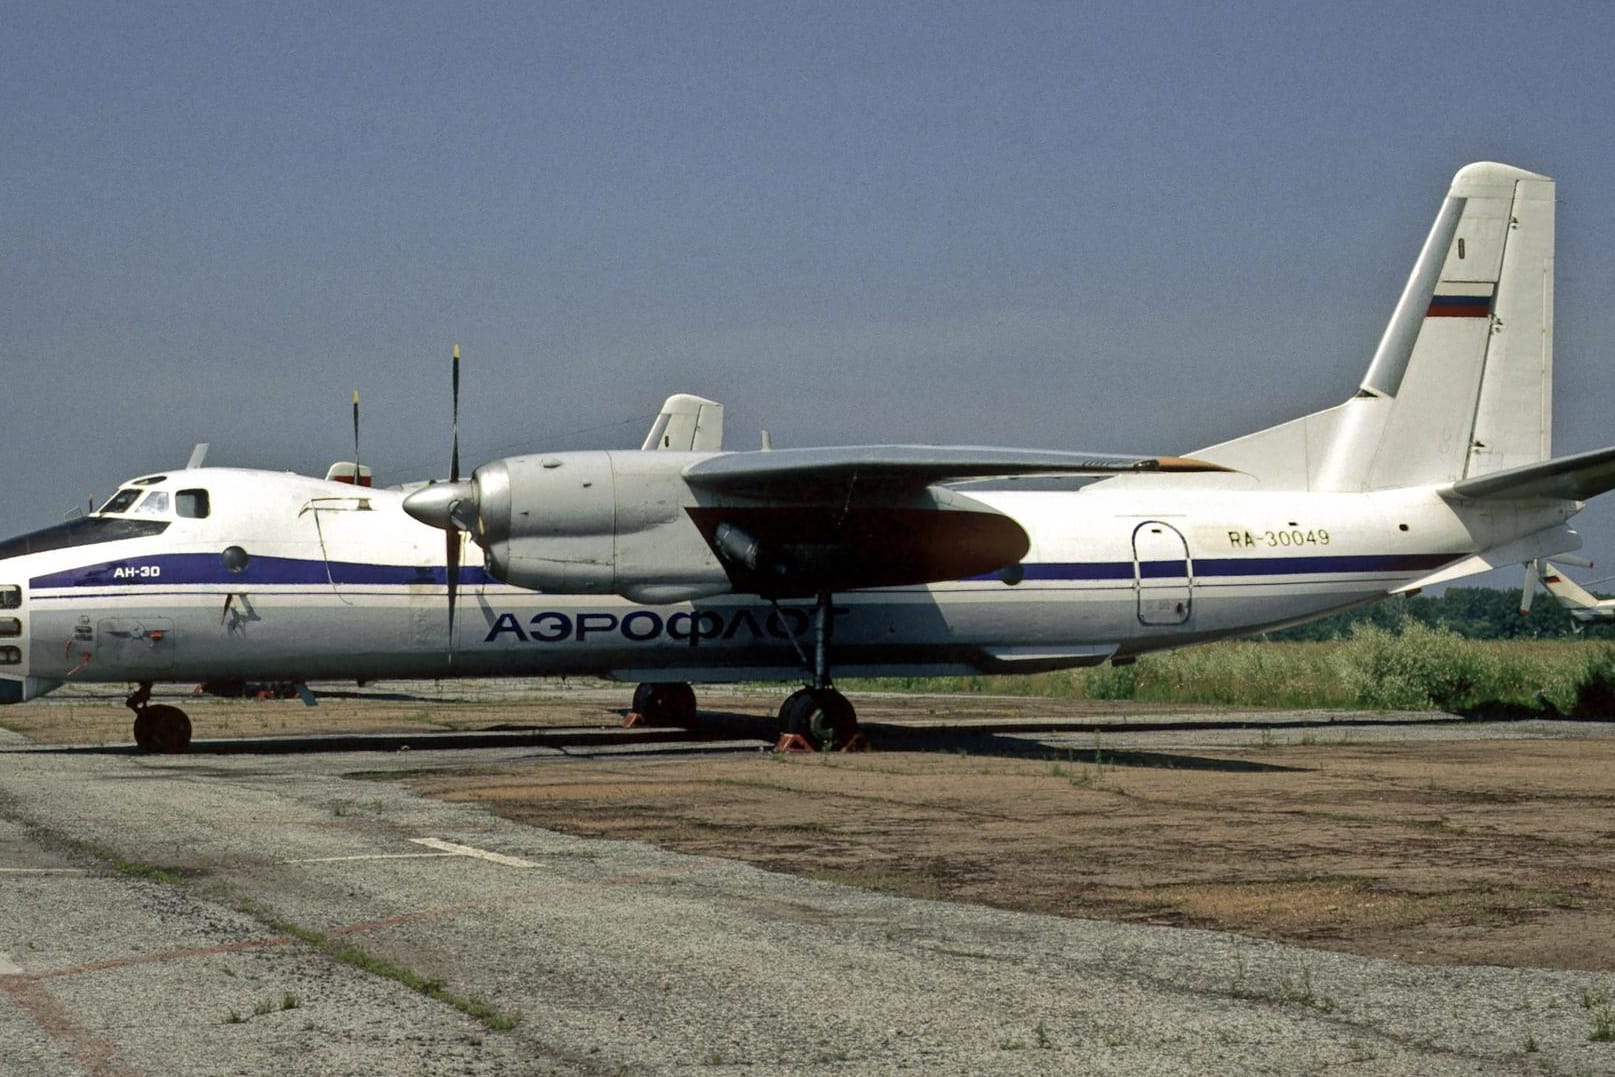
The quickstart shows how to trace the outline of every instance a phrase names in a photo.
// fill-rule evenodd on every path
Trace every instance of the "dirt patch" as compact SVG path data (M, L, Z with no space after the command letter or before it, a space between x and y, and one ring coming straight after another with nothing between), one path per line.
M1340 745L1198 753L1205 758L1293 770L1173 770L910 752L614 763L596 762L414 779L412 785L431 796L482 802L509 819L579 834L641 840L692 853L737 858L768 868L904 894L1071 916L1210 928L1423 963L1493 964L1607 970L1615 966L1614 739L1444 742L1365 747Z

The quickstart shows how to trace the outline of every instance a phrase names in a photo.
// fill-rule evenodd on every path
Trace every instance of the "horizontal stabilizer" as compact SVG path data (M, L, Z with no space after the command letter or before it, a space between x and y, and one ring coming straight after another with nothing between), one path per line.
M1615 445L1601 449L1526 465L1458 481L1442 492L1448 499L1469 500L1512 500L1543 498L1576 501L1586 500L1615 487Z
M1125 473L1227 471L1223 466L1188 458L1073 453L1002 448L892 445L793 449L725 454L696 462L684 470L684 477L691 486L716 492L758 496L810 497L842 489L855 482L860 490L872 488L918 490L935 483L1023 475L1111 475Z
M1541 530L1510 543L1455 561L1431 574L1408 582L1394 589L1392 594L1413 593L1425 588L1473 575L1550 556L1556 556L1581 548L1581 536L1571 528L1562 524Z

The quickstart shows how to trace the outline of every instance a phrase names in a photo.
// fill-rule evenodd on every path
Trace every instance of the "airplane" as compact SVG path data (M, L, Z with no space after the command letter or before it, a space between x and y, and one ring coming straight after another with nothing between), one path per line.
M639 451L544 452L497 459L459 476L457 350L449 479L412 487L372 488L333 480L359 475L356 464L327 478L197 466L132 479L90 516L0 543L0 702L21 702L73 681L131 682L137 746L182 751L192 731L181 709L149 702L153 683L587 674L636 683L632 709L661 724L697 724L695 684L739 680L801 681L779 709L784 729L818 747L845 747L860 736L854 707L834 685L835 669L875 676L1034 672L1135 660L1151 652L1283 627L1494 568L1562 554L1581 545L1568 523L1587 499L1615 486L1615 446L1556 459L1550 455L1555 181L1513 166L1480 161L1458 170L1356 393L1339 405L1175 458L910 444L723 451L721 405L683 393L670 398Z
M1575 629L1579 632L1584 624L1615 621L1615 599L1600 599L1564 575L1561 570L1551 563L1544 561L1540 563L1539 575L1542 583L1559 604L1573 619Z

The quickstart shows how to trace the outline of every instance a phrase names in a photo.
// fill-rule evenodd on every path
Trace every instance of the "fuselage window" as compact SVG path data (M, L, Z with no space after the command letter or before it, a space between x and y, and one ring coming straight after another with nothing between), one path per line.
M127 511L140 496L142 491L138 489L121 489L100 508L100 513L122 513Z
M14 585L0 586L0 609L16 609L21 607L21 587Z
M22 631L20 618L14 617L0 617L0 638L15 638L20 636Z
M169 496L167 491L150 491L134 509L130 510L132 514L139 515L164 516L169 513Z
M4 646L0 648L0 665L17 665L21 663L22 659L20 648L13 646Z
M210 513L210 501L208 491L201 489L192 489L178 491L175 496L175 506L178 516L185 518L207 518Z

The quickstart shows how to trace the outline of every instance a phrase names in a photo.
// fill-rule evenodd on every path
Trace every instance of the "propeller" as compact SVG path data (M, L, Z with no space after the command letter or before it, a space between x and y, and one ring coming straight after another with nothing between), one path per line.
M454 650L457 597L464 533L474 530L477 515L476 488L474 481L461 479L457 424L460 386L460 349L456 343L452 353L451 382L451 448L449 481L433 483L407 496L402 504L406 512L419 522L445 530L445 565L450 653Z
M354 471L353 482L355 486L362 485L362 473L359 443L359 393L356 388L353 393L352 402L354 448Z

